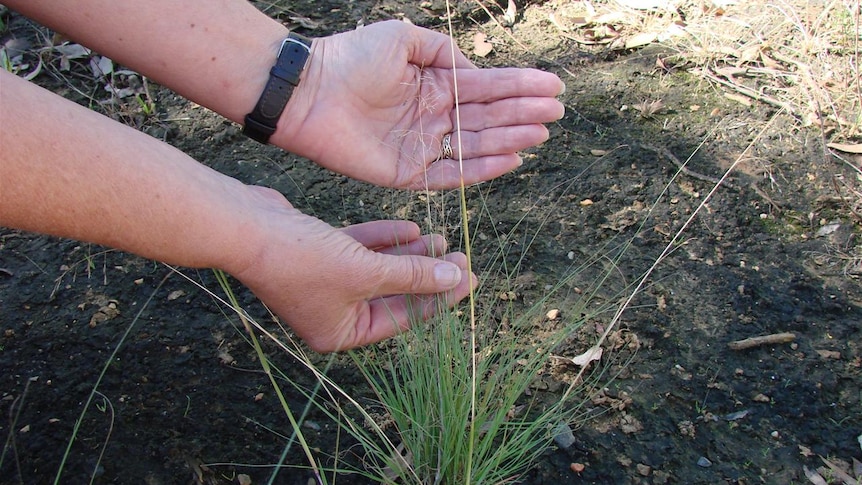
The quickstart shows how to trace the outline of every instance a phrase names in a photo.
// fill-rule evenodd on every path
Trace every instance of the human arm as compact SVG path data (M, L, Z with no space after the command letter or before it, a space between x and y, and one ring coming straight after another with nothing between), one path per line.
M456 187L462 182L469 184L491 179L520 166L517 151L545 141L549 133L541 124L557 119L563 115L563 106L553 98L564 89L560 80L552 74L530 69L476 69L457 49L453 56L449 36L395 21L375 24L357 30L315 40L308 65L270 141L287 150L309 158L334 171L378 185L419 189ZM257 101L287 30L243 0L115 2L108 0L8 0L5 4L138 71L236 122L241 122ZM457 74L461 107L461 135L452 136L455 155L464 157L463 166L455 160L439 160L441 137L457 129L454 105L454 78Z
M353 347L384 339L408 324L412 304L427 317L433 309L431 294L443 292L451 305L465 296L472 278L467 278L462 254L446 255L455 265L428 256L442 256L443 241L438 237L423 237L413 223L384 221L337 230L294 209L278 192L244 184L199 164L180 151L0 70L0 147L0 225L83 240L117 248L176 265L222 268L244 283L316 350L327 351ZM434 270L441 270L444 277L437 281Z

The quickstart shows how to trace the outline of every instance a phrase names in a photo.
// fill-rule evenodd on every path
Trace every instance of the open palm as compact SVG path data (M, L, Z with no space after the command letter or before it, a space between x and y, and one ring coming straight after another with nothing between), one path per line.
M476 69L458 49L453 55L448 36L396 21L388 21L341 34L316 40L302 80L287 108L271 142L308 158L333 171L378 185L398 188L433 189L453 188L460 184L462 175L459 154L463 161L463 182L469 184L488 180L516 168L521 163L516 151L544 142L549 135L542 123L560 119L564 108L555 98L564 88L556 75L532 69ZM452 159L441 158L443 136L451 133ZM455 107L455 77L460 105L460 132Z

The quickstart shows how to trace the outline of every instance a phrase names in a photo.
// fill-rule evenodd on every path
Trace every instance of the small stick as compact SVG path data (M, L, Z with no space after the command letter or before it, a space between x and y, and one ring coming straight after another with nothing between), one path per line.
M669 159L673 164L677 166L680 172L693 178L703 181L711 183L716 185L721 183L721 180L717 178L696 172L688 168L685 163L681 161L668 149L651 145L649 144L640 143L639 146L654 152ZM723 185L729 188L733 188L729 182L724 182Z
M773 334L749 338L728 343L728 347L733 350L742 350L763 345L786 343L795 340L796 336L794 333L776 333L778 334Z
M752 99L766 103L782 109L793 116L800 117L790 104L781 101L772 97L763 94L753 89L747 87L738 83L722 79L708 69L704 69L702 73L706 78L716 83L734 90Z

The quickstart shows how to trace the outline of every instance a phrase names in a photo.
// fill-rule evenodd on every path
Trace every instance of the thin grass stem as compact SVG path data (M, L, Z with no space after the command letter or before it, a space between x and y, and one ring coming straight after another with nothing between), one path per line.
M71 449L76 439L84 418L96 394L102 394L97 390L109 368L116 358L120 349L140 319L141 316L148 307L157 293L168 279L171 273L167 273L162 279L135 315L118 342L108 359L103 366L78 418L75 423L72 433L68 442L53 482L55 485L59 484L66 463L71 452Z

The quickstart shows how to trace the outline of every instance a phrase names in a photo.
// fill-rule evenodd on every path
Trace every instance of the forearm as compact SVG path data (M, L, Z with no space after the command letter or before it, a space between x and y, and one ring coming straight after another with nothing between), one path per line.
M228 255L241 257L242 236L253 234L254 218L244 212L248 189L244 185L204 166L172 147L59 97L3 71L0 75L0 111L3 121L0 143L0 225L88 241L129 251L147 257L181 265L198 267L231 266L225 259Z
M282 41L288 33L284 27L257 10L246 0L217 0L197 1L151 0L140 2L128 2L109 0L6 0L6 5L124 65L129 66L197 103L205 106L236 122L241 122L246 114L252 110L264 87Z

